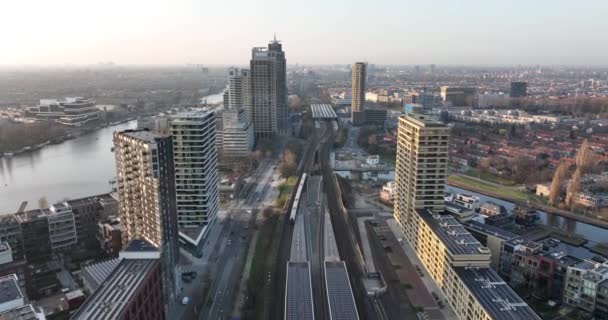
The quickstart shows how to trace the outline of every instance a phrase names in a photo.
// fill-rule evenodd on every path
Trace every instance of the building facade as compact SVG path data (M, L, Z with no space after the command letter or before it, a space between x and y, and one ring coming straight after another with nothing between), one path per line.
M247 69L230 68L229 73L229 81L225 105L223 106L227 109L244 109L245 111L246 119L248 123L252 123L252 113L251 76L251 72Z
M160 251L163 274L163 284L168 305L168 312L173 308L177 299L179 285L178 268L179 255L176 204L176 187L175 169L173 157L173 142L171 136L158 134L145 130L126 130L121 132L115 132L113 136L114 150L116 162L118 191L120 201L118 209L120 218L123 225L122 236L123 247L134 240L142 239L148 242Z
M282 49L282 44L275 39L268 44L268 47L256 47L252 49L252 56L250 62L251 85L252 111L251 116L256 137L270 138L275 134L285 134L287 130L288 109L287 102L286 67L285 53Z
M409 245L414 251L433 280L441 290L459 319L541 319L531 309L490 266L492 262L490 249L482 244L474 237L453 217L444 213L444 187L447 174L447 148L449 135L447 127L437 122L426 119L422 116L403 116L399 118L395 184L395 206L394 216Z
M362 62L357 62L352 65L352 91L351 114L351 120L354 125L361 125L365 121L363 114L364 108L365 96L366 68L366 63Z
M510 87L510 97L513 98L517 98L526 97L527 95L527 82L511 82Z
M206 109L198 109L175 114L171 119L171 134L173 138L173 147L175 174L175 193L177 213L177 221L179 228L180 238L190 246L197 248L213 224L219 208L219 175L217 167L218 161L216 143L216 120L214 112Z
M218 146L219 158L224 162L230 162L234 159L243 159L249 157L254 145L254 127L247 119L247 114L244 108L235 108L222 111L221 114L221 128L217 134L218 138L221 142Z

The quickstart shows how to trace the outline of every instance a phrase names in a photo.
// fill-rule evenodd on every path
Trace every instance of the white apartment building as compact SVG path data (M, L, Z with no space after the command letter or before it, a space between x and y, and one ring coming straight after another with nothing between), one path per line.
M174 157L177 218L180 237L192 246L198 246L213 224L219 208L219 176L217 168L216 127L216 121L214 111L205 109L194 109L189 111L185 111L171 116L170 131L173 138L173 153Z

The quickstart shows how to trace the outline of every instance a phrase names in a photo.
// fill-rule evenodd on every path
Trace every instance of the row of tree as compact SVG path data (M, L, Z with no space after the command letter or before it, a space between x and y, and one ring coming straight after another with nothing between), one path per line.
M563 161L556 169L551 184L549 192L549 203L553 205L559 205L561 201L562 187L572 170L572 174L570 180L566 187L566 192L563 201L564 206L571 209L575 208L575 201L576 197L581 190L581 180L586 173L599 171L598 160L589 143L586 139L581 145L576 155L575 160L574 168Z

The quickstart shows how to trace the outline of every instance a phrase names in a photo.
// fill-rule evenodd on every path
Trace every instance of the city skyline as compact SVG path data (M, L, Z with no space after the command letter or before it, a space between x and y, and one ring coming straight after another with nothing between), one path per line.
M247 64L241 53L265 40L271 39L274 32L290 54L290 64L347 64L353 61L368 61L379 64L464 64L487 65L524 64L607 65L604 57L608 55L608 44L594 38L595 30L608 29L608 22L601 18L608 10L607 5L596 1L573 2L563 1L537 1L533 3L518 1L503 3L439 1L428 3L399 3L392 1L370 4L340 1L324 4L318 1L301 5L275 6L275 0L266 0L254 3L218 3L211 5L186 0L177 5L164 2L144 6L142 2L91 4L86 5L70 0L62 0L49 3L32 1L7 4L6 12L13 12L0 22L0 30L12 30L3 35L9 49L0 54L0 66L27 65L85 65L111 61L118 64L169 65L190 63L212 65ZM244 24L254 25L254 28L240 28Z

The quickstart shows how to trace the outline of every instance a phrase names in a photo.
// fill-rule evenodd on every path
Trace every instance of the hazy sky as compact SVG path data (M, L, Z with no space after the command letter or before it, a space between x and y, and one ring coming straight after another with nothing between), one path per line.
M145 0L4 0L0 6L0 65L29 64L90 64L109 60L119 64L247 64L252 46L264 46L272 37L273 31L283 41L288 63L314 64L347 63L359 60L380 64L608 64L608 1L602 0L303 0Z

